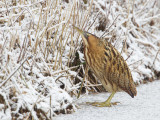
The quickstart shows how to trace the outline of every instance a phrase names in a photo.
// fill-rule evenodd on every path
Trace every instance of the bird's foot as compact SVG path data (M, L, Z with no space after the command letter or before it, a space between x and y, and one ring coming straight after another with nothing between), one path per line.
M121 102L111 102L113 103L109 102L88 102L86 103L97 107L111 107L112 105L116 105Z

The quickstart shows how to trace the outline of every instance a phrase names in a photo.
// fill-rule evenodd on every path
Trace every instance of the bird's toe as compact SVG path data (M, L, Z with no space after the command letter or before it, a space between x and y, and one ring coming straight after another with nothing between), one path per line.
M100 102L88 102L86 103L97 107L111 107L112 105L112 103Z
M110 104L115 105L116 105L120 103L121 102L113 102Z

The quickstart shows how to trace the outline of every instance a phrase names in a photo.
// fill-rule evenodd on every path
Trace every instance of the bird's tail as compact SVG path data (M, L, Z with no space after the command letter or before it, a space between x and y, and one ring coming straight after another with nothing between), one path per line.
M129 86L129 90L127 92L133 99L135 95L136 97L137 93L137 92L134 82L131 82Z

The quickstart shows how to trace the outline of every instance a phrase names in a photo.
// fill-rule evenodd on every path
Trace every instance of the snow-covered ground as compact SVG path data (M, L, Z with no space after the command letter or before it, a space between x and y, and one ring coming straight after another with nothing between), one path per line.
M54 118L54 120L108 120L106 119L111 120L160 120L160 101L159 103L160 97L160 81L156 81L154 82L142 85L138 87L137 88L138 93L136 97L133 100L130 96L123 92L119 93L117 93L114 97L112 101L117 101L121 103L115 106L109 107L111 108L105 107L96 107L89 105L85 104L85 102L90 101L88 102L97 101L104 101L109 95L109 93L101 93L89 95L87 95L81 98L77 103L79 105L80 109L77 109L77 111L71 114L65 114L67 115L62 114Z

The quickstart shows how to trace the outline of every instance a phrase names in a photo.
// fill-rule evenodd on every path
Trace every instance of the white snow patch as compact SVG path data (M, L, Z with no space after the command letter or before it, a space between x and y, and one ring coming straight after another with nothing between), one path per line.
M137 96L134 97L136 98L131 98L129 95L123 92L116 93L114 97L113 98L112 102L121 102L118 105L110 107L111 108L105 107L96 107L89 105L88 105L84 102L93 102L97 101L101 102L105 101L110 94L108 93L101 93L88 95L83 97L78 100L77 105L79 105L80 108L75 112L72 114L60 115L54 118L54 120L72 120L70 119L77 120L104 120L108 119L113 120L159 120L160 116L159 112L160 110L160 101L159 103L160 97L160 93L159 95L160 87L160 81L156 81L154 82L142 85L138 87L137 88Z

